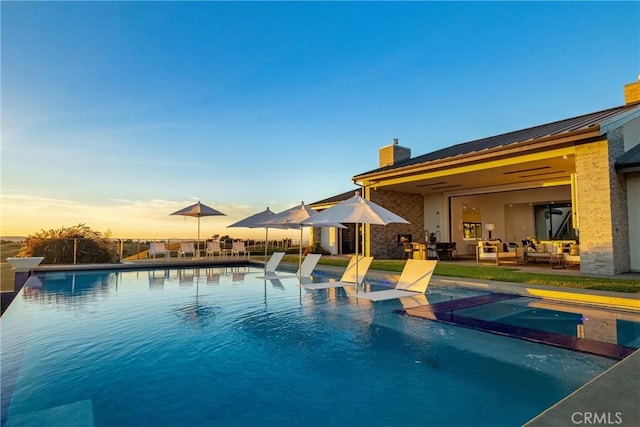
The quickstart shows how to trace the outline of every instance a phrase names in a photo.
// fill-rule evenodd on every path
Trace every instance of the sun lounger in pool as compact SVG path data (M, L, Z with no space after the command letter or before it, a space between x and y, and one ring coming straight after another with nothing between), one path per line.
M274 252L269 259L265 265L265 275L272 275L276 274L276 270L278 266L282 260L285 254L284 252Z
M274 271L271 272L267 271L266 275L261 276L257 276L257 278L270 280L273 279L277 279L297 277L301 277L305 278L311 275L317 264L322 255L320 254L307 254L304 259L297 273L295 274L281 274Z
M437 260L421 260L409 259L406 264L394 289L361 293L356 294L355 297L377 301L400 298L405 297L409 297L426 293L427 288L437 263Z
M302 286L307 289L324 289L340 287L348 285L362 284L365 276L371 264L373 257L353 256L350 261L340 280L331 282L315 283L303 284ZM356 263L357 265L357 279L356 277Z

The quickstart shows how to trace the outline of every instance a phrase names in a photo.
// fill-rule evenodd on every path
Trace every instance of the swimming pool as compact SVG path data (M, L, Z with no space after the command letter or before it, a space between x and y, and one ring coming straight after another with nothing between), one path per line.
M2 421L8 426L54 419L62 425L130 426L147 425L261 425L304 424L309 426L344 425L475 425L508 426L522 424L616 363L609 359L400 315L393 310L403 308L401 300L373 303L348 297L348 289L309 291L298 288L296 278L270 282L254 278L261 270L248 267L40 273L33 276L2 317ZM430 304L472 296L480 293L439 287L427 296Z

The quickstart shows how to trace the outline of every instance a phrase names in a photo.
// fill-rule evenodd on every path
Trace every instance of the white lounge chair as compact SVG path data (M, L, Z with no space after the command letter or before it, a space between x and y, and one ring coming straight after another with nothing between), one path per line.
M164 242L151 242L150 247L148 251L148 256L153 258L155 262L155 259L156 255L164 255L167 260L170 256L170 252L166 247Z
M419 260L409 259L406 264L394 289L360 293L356 294L355 297L377 301L408 297L425 294L438 260Z
M222 249L219 241L209 241L211 242L207 242L207 246L205 252L205 257L209 257L210 255L213 259L213 256L216 254L220 257L226 252Z
M246 249L245 245L243 241L234 241L232 244L231 255L235 255L239 258L240 257L240 253L247 256L247 259L250 255L250 252L246 250Z
M178 251L178 258L185 258L187 254L191 254L193 259L194 257L195 259L196 253L195 246L193 242L180 242L180 247Z
M267 276L276 274L276 270L278 266L282 260L285 254L285 252L274 252L269 259L265 265L265 275Z
M296 274L281 274L273 272L271 273L267 272L267 274L263 276L259 276L256 278L270 280L277 279L297 277L303 278L307 278L311 275L322 255L320 254L307 254L304 259L301 265Z
M351 285L361 285L373 259L373 257L353 256L351 259L339 281L316 283L303 284L302 287L309 289L324 289L340 287ZM356 263L357 265L357 277L356 277Z

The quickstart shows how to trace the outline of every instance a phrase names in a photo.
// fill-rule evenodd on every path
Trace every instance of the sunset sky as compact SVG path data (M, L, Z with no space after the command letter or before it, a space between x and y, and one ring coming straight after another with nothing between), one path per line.
M2 131L1 160L1 235L16 236L81 223L119 238L195 238L197 220L168 214L199 200L227 215L202 219L202 237L225 233L237 237L263 237L264 230L230 229L226 226L268 207L276 213L301 202L311 203L354 188L351 177L378 167L378 149L396 138L416 156L455 144L622 105L624 85L636 80L640 71L640 2L625 2L33 2L1 2L1 82ZM290 234L273 231L273 237Z

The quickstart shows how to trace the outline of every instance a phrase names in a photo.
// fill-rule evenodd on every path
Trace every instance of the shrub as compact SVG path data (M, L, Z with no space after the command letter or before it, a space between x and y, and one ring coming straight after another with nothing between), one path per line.
M83 224L72 227L46 231L42 230L36 234L28 236L16 256L23 257L44 256L43 264L74 264L74 244L76 253L75 263L108 263L115 262L117 258L116 248L98 232Z
M313 245L313 247L308 248L308 252L306 253L320 254L324 255L328 255L331 253L330 252L325 250L318 241Z

